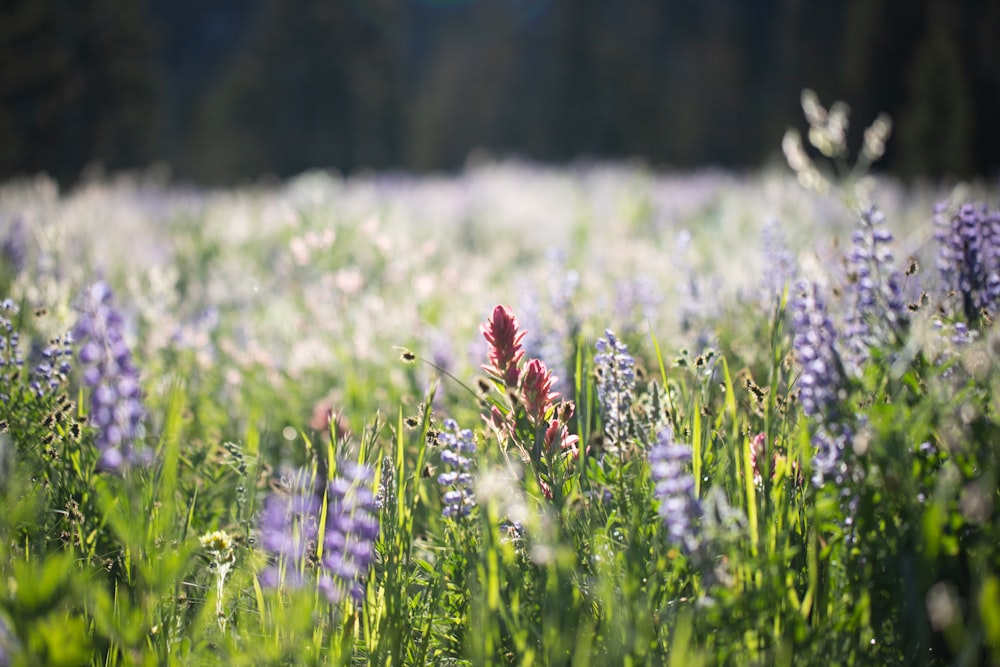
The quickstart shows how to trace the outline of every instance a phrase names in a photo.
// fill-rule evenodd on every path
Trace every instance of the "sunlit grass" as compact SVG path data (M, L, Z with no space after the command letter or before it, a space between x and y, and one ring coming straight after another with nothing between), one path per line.
M882 282L861 361L846 356L858 274L847 258L861 219L841 197L806 193L788 175L660 175L630 166L563 170L502 163L435 179L334 178L314 173L277 187L185 193L139 179L91 185L60 196L43 179L0 188L3 323L0 333L0 665L380 664L750 664L992 664L1000 660L1000 553L998 545L996 336L989 307L972 319L937 269L932 204L950 194L879 181L869 196L885 212L897 266L906 273L907 317L889 326ZM86 289L105 279L141 380L145 416L136 449L152 455L108 466L116 438L103 431L93 394L123 376L102 366L103 384L87 381L77 339L71 369L40 390L33 387L48 339L74 328ZM847 370L822 415L802 409L804 367L806 336L796 318L802 277L816 282ZM852 430L834 473L817 480L817 439L835 415ZM778 264L761 232L775 218L787 241L788 275L764 276ZM513 334L485 339L479 327L497 318L497 303ZM597 345L611 330L623 346L613 361ZM266 525L274 502L282 507L284 538ZM369 491L379 534L364 535ZM993 196L972 188L952 194L955 201ZM24 239L10 239L16 215L26 220Z

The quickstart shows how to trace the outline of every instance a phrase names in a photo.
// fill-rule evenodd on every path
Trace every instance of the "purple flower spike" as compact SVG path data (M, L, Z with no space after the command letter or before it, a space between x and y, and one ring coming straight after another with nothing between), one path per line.
M791 282L796 270L796 261L795 257L788 247L784 236L777 220L770 220L763 228L761 238L765 262L762 278L763 302L769 306L782 295L787 285Z
M83 383L90 388L90 421L97 429L96 445L100 453L99 464L102 469L116 470L124 466L145 462L148 457L136 448L144 435L143 420L145 413L141 400L139 372L133 363L130 350L124 340L125 320L119 311L114 308L112 292L105 282L101 281L91 286L84 297L80 316L72 333L73 339L80 342Z
M364 582L375 559L374 544L379 534L379 526L372 487L373 472L369 467L344 462L338 469L339 476L329 483L327 495L328 508L322 565L326 572L320 579L321 588L331 602L338 602L346 592L359 604L364 596Z
M19 334L15 328L12 319L18 312L17 306L9 299L4 299L0 304L0 381L0 402L6 403L10 398L8 391L12 380L12 374L20 374L24 364L24 360L19 343Z
M804 413L814 424L813 437L816 453L813 459L814 482L818 487L827 478L841 479L844 470L843 453L852 436L851 430L842 414L839 398L847 383L841 360L835 346L836 333L823 301L816 293L816 286L810 283L803 283L799 285L800 293L794 303L793 328L793 346L801 373L798 380L799 398Z
M983 205L965 204L954 214L949 217L943 204L935 210L936 238L940 245L937 260L937 265L946 291L954 290L962 298L962 307L967 323L978 322L984 313L991 318L995 317L1000 303L1000 212L990 211Z
M658 443L649 450L649 460L651 475L655 484L654 493L659 502L659 513L667 530L669 541L679 547L684 553L691 554L697 550L699 543L699 524L701 516L701 507L695 494L695 482L691 473L686 470L692 457L691 446L674 442L672 429L665 427L658 435Z
M885 227L884 217L875 207L861 212L861 225L852 236L852 247L847 259L852 280L850 288L853 303L846 317L844 334L846 341L847 362L856 370L867 361L870 347L889 336L892 330L906 322L907 312L902 288L904 281L901 272L895 267L890 247L893 237L891 232Z
M608 439L607 450L611 452L619 451L630 430L630 410L632 405L635 386L635 360L629 353L626 345L617 339L612 331L607 330L605 338L599 339L596 343L597 353L594 357L597 375L597 394L604 418L604 432Z
M16 276L22 273L26 267L28 256L28 231L24 220L18 217L11 222L3 239L0 243L0 255L11 268Z
M836 334L833 323L827 313L825 303L817 294L816 285L809 283L799 283L800 293L793 306L793 345L796 357L802 371L798 381L800 402L806 415L810 417L820 417L836 407L838 399L837 395L844 382L841 361L835 348Z
M300 588L304 583L303 572L314 563L322 541L322 557L319 561L316 584L331 603L338 603L348 595L358 604L363 600L364 584L375 558L374 544L379 534L379 525L371 486L373 473L369 467L343 462L338 468L339 475L329 482L324 496L314 488L305 471L294 475L288 494L273 494L266 499L259 520L260 543L272 562L261 572L261 581L268 587ZM320 537L319 528L325 496L326 508L324 534Z
M473 493L473 478L471 471L476 448L473 431L466 429L460 429L456 421L447 418L443 423L444 429L438 434L438 441L441 446L441 462L450 469L438 476L438 483L445 491L442 498L444 506L443 513L445 517L461 518L467 516L475 505Z

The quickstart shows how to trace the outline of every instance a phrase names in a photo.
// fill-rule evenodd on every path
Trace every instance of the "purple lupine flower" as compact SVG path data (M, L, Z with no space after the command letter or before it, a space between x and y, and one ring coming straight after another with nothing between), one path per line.
M554 387L560 395L572 396L572 388L569 383L565 360L567 356L566 345L573 337L564 321L559 321L559 313L553 314L557 321L550 324L544 321L541 314L537 297L534 293L528 293L523 300L521 310L526 335L523 342L527 358L542 360L547 368L551 369L556 380Z
M23 218L17 217L12 222L0 246L0 255L8 265L12 268L15 275L21 274L27 264L28 248L27 230Z
M799 401L805 414L814 424L813 443L817 450L813 460L814 481L818 486L828 477L840 478L843 466L842 454L851 438L851 431L841 411L841 394L846 388L846 378L841 360L835 346L836 333L823 301L817 294L816 287L813 283L799 283L800 293L793 305L793 348L801 371L798 381Z
M476 449L474 434L470 429L460 429L456 421L452 419L445 419L443 425L443 429L438 435L438 442L441 446L441 462L448 469L438 476L438 484L445 490L442 499L444 507L442 512L445 517L461 518L467 516L475 505L473 490L473 478L471 470Z
M905 301L902 288L904 282L902 274L894 265L890 245L893 235L884 225L884 216L873 207L861 212L861 224L852 237L852 247L847 259L852 281L850 291L853 298L845 322L846 351L851 366L856 370L868 359L870 347L887 336L898 326L907 320Z
M777 220L772 219L763 226L761 235L765 264L763 271L762 280L763 299L768 306L772 306L775 300L779 299L795 274L795 257L788 248L786 241Z
M972 330L963 322L955 322L952 326L950 340L953 344L960 347L971 344L975 339L976 332Z
M645 322L655 322L656 316L663 301L663 296L654 281L645 276L639 276L619 281L616 286L614 309L615 316L619 323L633 332L637 330L636 321Z
M32 365L28 378L28 388L32 394L39 398L49 394L65 383L71 370L70 360L73 355L73 340L71 332L53 339L40 351L31 353ZM20 337L13 324L5 315L17 315L18 309L10 299L5 299L0 305L0 374L8 374L7 369L21 369L25 364L20 345ZM0 392L0 402L10 399L6 393Z
M136 448L144 433L142 421L145 413L142 403L139 373L133 362L131 352L125 340L125 318L113 305L113 293L105 282L99 281L91 286L84 296L80 317L71 333L80 345L79 357L83 368L83 382L90 390L90 421L97 429L96 444L100 453L99 466L113 470L143 461L147 455Z
M838 485L842 485L847 479L847 465L844 459L844 452L853 439L853 431L841 422L829 422L816 425L812 437L812 442L815 448L815 452L812 461L813 474L811 480L816 487L822 486L827 480L831 480Z
M374 545L380 533L375 498L372 488L373 472L370 467L347 462L338 467L338 475L329 482L327 490L327 512L319 586L331 603L338 603L347 593L358 604L364 599L364 582L375 559Z
M70 332L61 337L53 338L40 354L42 360L32 369L32 378L29 384L31 390L38 398L50 393L62 385L71 371L70 359L73 355L73 338Z
M19 374L24 362L19 342L19 334L10 318L15 316L18 311L16 304L8 298L0 302L0 376L4 380L0 387L0 402L6 402L10 399L9 390L15 374Z
M666 427L659 432L657 442L648 453L651 476L655 485L653 494L659 502L659 513L667 530L668 539L685 553L694 553L699 546L701 510L700 504L695 494L695 481L687 466L693 457L690 445L675 443L672 428Z
M452 372L455 365L455 357L453 343L451 339L441 331L433 331L429 333L429 340L427 343L431 351L431 361L437 368L446 373Z
M816 284L801 282L799 286L800 293L793 303L793 348L802 371L798 381L800 402L806 415L810 417L822 417L837 406L838 394L844 383L841 361L835 347L836 333L833 323L827 313L825 303L817 293Z
M548 248L545 253L549 274L547 282L549 286L549 303L553 316L558 320L557 324L571 327L573 301L579 287L580 275L576 270L567 268L567 259L565 251L558 248Z
M10 626L4 617L0 615L0 667L8 667L11 663L11 659L19 652L19 647L17 639L10 630Z
M594 356L597 378L596 384L598 400L601 406L604 419L604 432L609 441L605 449L612 452L619 451L631 428L630 411L634 396L635 382L635 360L628 352L627 346L616 338L612 331L606 330L605 338L598 339L596 343L597 354Z
M379 524L376 517L375 498L371 488L372 470L366 466L341 462L336 477L327 484L324 496L319 493L307 473L300 471L292 476L287 493L270 495L265 501L259 520L260 543L271 559L261 573L261 583L272 588L285 587L294 589L303 586L307 569L319 553L319 546L322 539L322 555L317 568L317 585L331 603L338 603L347 595L360 604L364 594L364 582L374 560L374 543L379 533ZM324 534L318 535L325 497L326 508Z
M579 286L579 274L574 270L567 269L565 253L558 249L550 248L546 253L548 275L545 281L549 285L547 307L543 307L534 282L530 283L522 301L521 318L526 335L523 342L527 358L540 358L553 373L556 379L555 388L561 396L571 397L573 393L572 376L566 362L571 355L568 345L575 339L579 328L579 322L573 310L573 300Z
M966 203L957 212L949 216L945 204L940 204L935 208L936 239L940 244L937 260L937 265L946 291L953 290L962 298L962 310L968 323L978 322L983 313L995 318L1000 301L1000 212L989 211L986 206Z
M283 476L283 493L273 493L265 499L259 518L259 537L262 548L270 557L270 563L262 570L260 578L263 585L273 588L283 587L298 588L302 585L306 556L315 551L316 546L321 502L304 471L298 471L290 476Z
M396 486L395 475L392 458L387 455L383 457L378 491L375 497L375 509L382 511L391 511L392 505L396 498Z

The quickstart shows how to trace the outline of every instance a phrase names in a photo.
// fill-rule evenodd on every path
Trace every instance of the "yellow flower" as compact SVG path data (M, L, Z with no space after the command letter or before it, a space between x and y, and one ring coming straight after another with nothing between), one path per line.
M233 541L231 536L225 531L217 530L205 534L200 537L200 542L203 547L215 552L225 552L231 550L233 545Z

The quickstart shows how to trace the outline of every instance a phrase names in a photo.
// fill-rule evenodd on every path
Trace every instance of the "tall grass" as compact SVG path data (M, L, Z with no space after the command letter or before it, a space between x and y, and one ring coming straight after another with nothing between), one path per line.
M545 170L525 165L484 166L453 179L340 181L312 174L274 190L185 194L148 183L98 183L61 196L42 181L7 185L0 194L5 233L0 331L0 665L366 664L766 665L817 664L1000 664L1000 552L998 545L996 310L1000 297L1000 222L990 207L962 206L976 188L958 190L935 216L931 203L947 197L876 180L872 190L849 165L834 177L799 159L798 180L837 194L806 194L785 176L658 176L638 168ZM142 419L132 431L107 396L129 396L132 364L140 377ZM108 285L97 328L86 297L100 278ZM125 254L102 216L120 220L136 250ZM763 240L762 229L778 213L788 241ZM814 135L838 161L837 135ZM885 197L884 219L867 206Z

